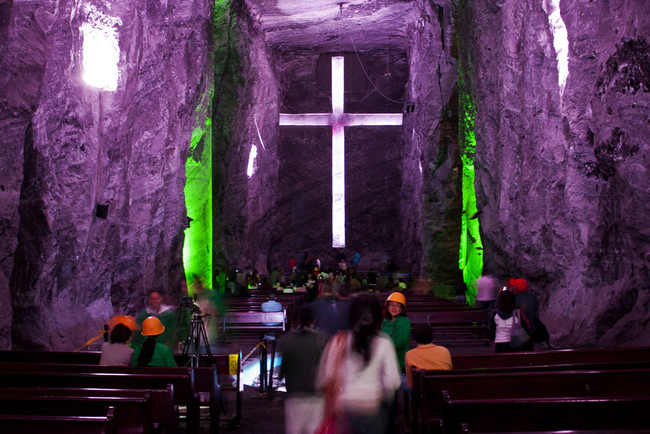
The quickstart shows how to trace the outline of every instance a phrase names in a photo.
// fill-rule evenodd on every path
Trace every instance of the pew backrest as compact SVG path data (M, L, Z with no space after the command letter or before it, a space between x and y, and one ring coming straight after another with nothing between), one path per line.
M0 431L10 433L26 432L31 434L44 433L89 434L113 434L117 433L115 422L115 411L114 407L109 407L106 411L105 415L99 416L56 416L26 415L22 414L16 415L4 415L0 414Z
M530 432L552 432L582 430L592 430L596 432L641 432L650 428L650 422L647 417L647 412L650 407L650 395L631 397L612 397L586 398L564 397L527 399L523 398L501 399L488 399L446 400L444 412L444 428L446 433L453 434L477 432L487 433Z

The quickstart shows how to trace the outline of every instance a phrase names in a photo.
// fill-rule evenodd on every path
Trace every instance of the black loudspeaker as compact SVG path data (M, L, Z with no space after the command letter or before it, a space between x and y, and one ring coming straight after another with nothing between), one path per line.
M101 204L97 203L96 206L95 214L98 218L105 219L107 218L109 205L107 204Z

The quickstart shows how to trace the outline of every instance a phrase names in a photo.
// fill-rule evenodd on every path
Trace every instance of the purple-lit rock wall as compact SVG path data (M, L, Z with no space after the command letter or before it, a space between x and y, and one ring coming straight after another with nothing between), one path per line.
M263 36L250 17L244 3L240 1L236 10L239 33L239 51L241 59L241 84L239 91L239 106L235 119L231 143L221 156L217 156L218 164L224 163L224 176L215 183L215 189L222 198L219 212L221 219L215 219L215 225L222 234L214 242L223 243L229 269L251 267L262 273L267 272L267 257L273 233L272 229L277 216L275 211L278 176L277 146L278 86L271 63L272 58ZM255 145L257 156L252 160L251 151ZM251 177L247 176L249 163L251 159Z
M156 287L168 291L172 299L178 297L182 273L181 250L187 220L184 201L184 164L193 127L197 121L194 111L202 93L209 91L212 74L209 56L210 3L202 0L185 2L112 1L54 2L13 1L8 22L1 22L0 72L0 117L2 154L0 204L2 211L0 293L2 300L0 322L4 334L10 315L7 302L10 295L13 308L13 346L20 348L53 348L67 351L83 344L113 313L134 314L142 308L145 292ZM117 92L93 89L82 82L80 25L94 14L119 17L120 76ZM107 219L95 217L96 203L108 204ZM7 336L2 334L2 347L8 346Z
M457 79L457 61L452 54L454 43L454 21L450 3L445 1L433 2L423 2L419 8L419 15L408 28L410 75L407 87L405 122L404 171L400 198L401 208L402 247L400 254L412 268L406 270L417 276L427 276L435 284L453 284L457 282L458 244L460 237L459 215L462 207L459 171L460 162L457 141L457 106L454 93Z
M476 105L476 184L487 271L505 277L527 277L534 291L541 301L541 316L550 328L554 342L561 345L602 346L650 344L650 224L649 125L650 99L650 10L644 0L622 0L607 2L559 2L560 12L568 34L568 76L563 95L560 91L554 36L549 27L549 15L553 10L552 2L527 2L508 0L497 2L473 2L462 37L471 51L471 65Z

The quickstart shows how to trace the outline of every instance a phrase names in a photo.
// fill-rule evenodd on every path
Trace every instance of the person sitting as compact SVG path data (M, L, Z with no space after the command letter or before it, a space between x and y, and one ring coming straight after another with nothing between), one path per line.
M131 329L121 322L114 325L110 334L110 342L104 342L102 346L102 352L100 360L100 365L125 366L129 366L131 362L132 356L134 349L129 346L132 335Z
M450 353L447 348L433 344L433 333L431 327L427 324L416 324L412 330L412 335L417 343L417 347L408 351L405 356L406 372L407 381L409 388L412 388L412 368L414 367L419 370L448 370L453 369L452 361Z
M148 366L163 367L176 367L177 365L174 359L172 351L166 346L157 340L164 333L165 328L159 319L154 316L150 316L143 321L142 326L142 336L147 336L142 344L135 348L132 358L132 365L140 367Z
M282 304L276 301L275 295L271 294L266 302L261 304L260 308L262 312L282 312L283 308ZM264 322L264 325L269 326L277 326L282 325L282 323L274 322Z

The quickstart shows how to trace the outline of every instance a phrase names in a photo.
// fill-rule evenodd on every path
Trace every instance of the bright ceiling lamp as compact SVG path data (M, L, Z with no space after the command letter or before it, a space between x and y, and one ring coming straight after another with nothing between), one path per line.
M93 8L88 15L88 21L81 25L82 44L82 56L83 78L88 85L108 91L116 91L119 76L118 65L120 55L117 28L123 24L119 18L110 17Z

